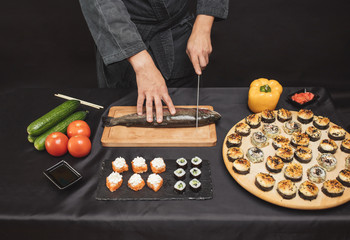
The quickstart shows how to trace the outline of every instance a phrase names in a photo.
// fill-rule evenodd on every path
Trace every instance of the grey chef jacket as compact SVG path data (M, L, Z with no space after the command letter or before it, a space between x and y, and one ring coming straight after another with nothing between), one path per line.
M80 0L81 8L90 31L97 47L97 68L99 79L102 74L106 80L107 84L99 83L99 87L112 87L116 84L120 86L125 82L125 87L130 87L125 79L136 77L129 63L125 60L143 50L148 50L165 79L173 79L185 77L194 73L193 67L185 52L188 38L191 32L191 25L190 20L193 18L190 13L187 5L190 0ZM197 14L203 14L213 16L217 19L227 19L229 0L197 0ZM112 79L114 75L119 75L119 83Z

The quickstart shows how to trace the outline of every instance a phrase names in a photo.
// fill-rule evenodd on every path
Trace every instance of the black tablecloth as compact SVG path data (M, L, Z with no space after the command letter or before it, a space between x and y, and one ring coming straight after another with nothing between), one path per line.
M200 104L213 106L215 110L222 114L222 118L217 125L217 133L218 141L216 147L202 148L102 148L100 142L102 128L99 121L103 111L84 107L90 111L87 121L92 127L93 150L87 158L75 159L67 155L57 158L51 156L44 152L37 152L27 140L26 126L36 118L63 101L52 95L57 92L90 101L104 106L115 105L135 105L137 96L136 92L128 93L124 90L102 89L14 89L2 90L0 95L1 111L1 145L0 188L1 192L0 205L0 239L82 239L161 239L287 239L326 239L324 238L350 239L350 205L346 204L332 209L316 211L305 211L283 208L266 202L252 195L238 185L228 173L222 160L221 149L225 135L234 124L250 113L247 107L247 88L210 88L201 90ZM190 158L196 155L210 160L214 192L213 200L197 201L96 201L95 194L101 161L106 158L114 158L120 156L130 159L139 156L151 159L159 156L172 159L180 157ZM65 190L59 190L43 176L42 171L55 164L63 158L83 175L82 181ZM337 117L332 103L325 89L317 88L309 88L320 95L319 101L310 107L316 114L329 116L334 123L342 124ZM176 105L193 105L196 101L196 89L169 89L170 93ZM287 95L298 88L285 88L278 106L293 110L297 110L285 101Z

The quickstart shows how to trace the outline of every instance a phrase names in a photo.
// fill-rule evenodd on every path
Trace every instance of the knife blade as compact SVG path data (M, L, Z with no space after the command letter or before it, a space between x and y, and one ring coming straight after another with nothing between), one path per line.
M196 128L198 128L198 115L199 99L199 91L200 83L201 75L198 75L197 81L198 79L197 90L197 102L196 117Z

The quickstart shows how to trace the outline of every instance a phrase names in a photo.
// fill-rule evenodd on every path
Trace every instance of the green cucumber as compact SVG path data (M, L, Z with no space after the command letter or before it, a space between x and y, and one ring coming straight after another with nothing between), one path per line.
M30 143L34 143L34 142L37 137L30 135L28 135L28 140Z
M61 132L65 134L67 130L68 125L72 122L76 120L84 120L86 117L88 113L88 111L78 111L69 116L55 126L51 128L41 135L35 139L34 143L34 147L38 150L41 151L45 149L45 141L48 135L49 135L54 132Z
M42 134L51 128L71 114L79 107L80 103L80 101L76 100L68 100L63 103L44 115L33 122L27 127L27 131L29 135L36 136L38 136Z

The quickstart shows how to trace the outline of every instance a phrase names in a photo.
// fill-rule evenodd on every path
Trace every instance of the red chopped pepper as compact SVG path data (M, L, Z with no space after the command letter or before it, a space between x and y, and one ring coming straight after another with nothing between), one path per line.
M291 97L293 101L300 103L298 104L303 104L310 101L314 98L314 94L310 92L304 92L300 93L297 93L295 94Z

